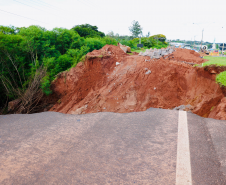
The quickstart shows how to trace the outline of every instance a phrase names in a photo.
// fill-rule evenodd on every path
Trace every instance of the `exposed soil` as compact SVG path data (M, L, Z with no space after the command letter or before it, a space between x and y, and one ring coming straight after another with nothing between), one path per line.
M54 93L52 97L59 98L55 105L49 111L53 111L71 114L80 114L100 112L119 112L121 113L139 111L143 111L151 107L169 109L182 105L191 105L190 110L194 113L204 117L210 116L214 118L218 118L210 113L221 101L224 96L222 90L215 81L216 73L211 73L203 68L194 67L188 63L200 64L206 61L201 58L199 54L187 49L178 49L170 55L159 59L151 59L147 56L129 55L116 46L107 45L100 49L87 54L85 62L79 64L68 72L62 72L52 84L52 89Z
M218 74L224 71L226 71L226 66L222 66L210 65L211 66L206 66L203 68L207 71L209 71L209 73L216 74Z
M210 114L209 113L209 118L212 118L222 120L226 120L226 98L224 98L226 97L222 98L219 104L215 106L212 107L212 110Z

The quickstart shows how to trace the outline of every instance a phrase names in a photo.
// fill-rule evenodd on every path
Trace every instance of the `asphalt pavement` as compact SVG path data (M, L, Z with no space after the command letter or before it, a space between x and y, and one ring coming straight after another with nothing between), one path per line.
M174 110L168 110L151 108L143 112L125 113L112 113L104 112L92 114L76 115L63 114L54 112L48 112L26 115L0 115L0 184L29 184L35 184L39 185L52 184L60 184L91 185L95 184L99 185L112 184L145 184L168 185L175 184L179 185L184 180L188 184L200 185L217 184L226 185L226 121L222 121L200 117L191 113L181 112ZM186 117L180 117L180 114L186 115Z

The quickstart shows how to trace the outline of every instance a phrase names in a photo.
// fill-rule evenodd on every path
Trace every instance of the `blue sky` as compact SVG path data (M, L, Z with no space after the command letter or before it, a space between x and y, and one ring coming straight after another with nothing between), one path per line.
M204 41L214 42L213 41L215 37L216 42L226 42L226 23L225 12L226 2L223 0L217 0L213 1L205 0L144 0L137 1L133 0L116 0L112 1L108 0L0 0L0 25L8 26L11 25L18 27L27 27L30 25L39 25L49 30L55 27L62 27L70 29L75 25L88 23L89 24L98 26L99 30L106 33L112 31L121 35L130 35L128 27L131 26L132 21L134 20L138 21L143 29L143 34L146 35L149 31L151 35L156 34L164 34L169 39L201 40L202 33L202 29L204 29Z

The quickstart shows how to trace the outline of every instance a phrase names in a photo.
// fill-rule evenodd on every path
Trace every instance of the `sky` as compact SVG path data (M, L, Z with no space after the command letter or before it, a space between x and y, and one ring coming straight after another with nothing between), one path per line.
M169 39L194 40L201 41L202 37L202 31L203 29L203 41L214 42L214 38L216 43L226 42L226 18L225 16L226 0L162 0L116 0L112 1L108 0L0 0L0 25L6 26L25 27L32 25L38 25L47 29L50 30L56 27L60 27L70 29L76 25L85 24L89 24L97 26L99 30L106 34L112 31L121 35L131 35L129 28L132 24L133 20L138 21L143 29L143 34L145 37L149 31L151 35L158 34L164 34Z

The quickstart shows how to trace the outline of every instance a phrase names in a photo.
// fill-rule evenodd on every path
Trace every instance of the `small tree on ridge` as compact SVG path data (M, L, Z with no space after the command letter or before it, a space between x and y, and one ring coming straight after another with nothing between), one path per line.
M142 29L139 23L139 22L134 20L132 23L132 25L133 26L129 27L130 32L131 32L133 37L136 38L140 37L138 36L142 34Z

